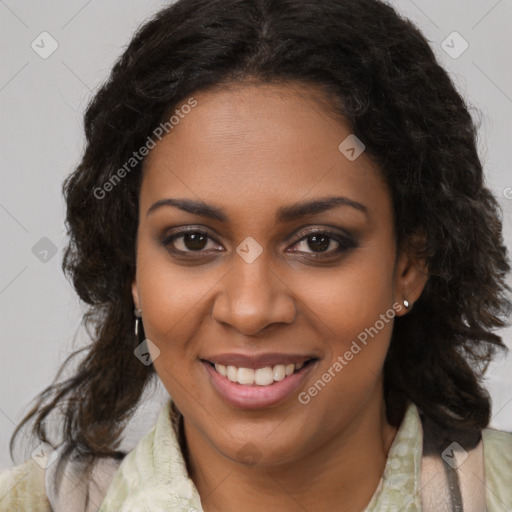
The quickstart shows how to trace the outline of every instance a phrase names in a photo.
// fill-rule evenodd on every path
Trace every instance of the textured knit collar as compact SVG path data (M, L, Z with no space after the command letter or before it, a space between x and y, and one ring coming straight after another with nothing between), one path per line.
M154 428L144 436L133 450L125 457L114 476L98 512L203 512L200 497L194 484L188 476L184 459L179 444L177 430L172 418L176 419L171 399L162 407ZM405 415L389 451L384 472L375 493L364 512L413 512L421 510L419 484L423 437L421 422L418 411L413 403L409 402Z

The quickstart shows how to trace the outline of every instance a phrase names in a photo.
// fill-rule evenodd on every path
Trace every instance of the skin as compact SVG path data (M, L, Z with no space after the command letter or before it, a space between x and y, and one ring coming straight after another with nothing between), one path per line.
M133 285L134 304L141 309L146 337L158 346L161 354L154 361L156 372L183 414L191 474L206 511L332 510L361 511L368 504L380 480L396 429L387 423L383 395L382 367L390 343L392 320L305 406L298 402L296 393L275 407L244 411L225 402L212 386L200 358L214 354L234 352L257 354L264 352L314 354L318 359L300 390L306 390L344 354L358 335L405 298L412 304L420 295L426 281L424 263L396 248L391 196L379 170L365 154L350 162L337 147L351 133L350 126L327 110L318 90L298 84L267 85L248 83L194 94L199 104L147 155L141 189L137 249L137 270ZM364 206L366 211L345 205L285 222L274 222L279 207L331 196L343 196ZM166 206L147 212L156 201L169 198L200 200L225 211L226 223ZM199 250L183 236L163 246L165 235L187 226L210 234ZM264 251L253 263L247 263L235 250L250 235ZM307 238L307 229L331 230L343 243L331 237L323 249ZM242 454L252 450L256 455L251 464L243 461ZM171 248L188 252L183 255L172 254ZM314 254L328 256L314 260ZM404 307L396 315L408 313Z

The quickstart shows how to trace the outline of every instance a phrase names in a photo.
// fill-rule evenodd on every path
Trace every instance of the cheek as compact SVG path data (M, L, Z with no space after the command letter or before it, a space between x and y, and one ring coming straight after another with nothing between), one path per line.
M394 246L384 237L354 253L354 257L347 259L346 264L337 271L316 278L314 287L303 275L302 284L304 290L308 289L306 304L314 315L310 315L329 350L318 376L328 381L325 393L321 383L315 387L323 390L316 395L317 405L328 412L333 418L345 415L339 405L344 405L348 411L357 408L374 390L380 375L389 346L395 314L393 307L393 273L395 261Z
M152 242L142 238L139 245L137 260L137 283L140 295L145 336L157 346L160 352L154 363L155 369L171 396L177 393L176 384L186 371L184 362L195 359L194 347L187 342L194 337L194 331L199 325L197 318L204 306L201 300L211 286L210 279L191 276L194 270L185 270L172 263L165 250L161 249Z
M316 324L326 327L325 332L342 344L338 350L343 350L344 346L366 329L372 326L380 319L381 315L392 310L394 292L393 275L395 260L395 250L384 232L381 237L376 238L349 255L338 268L325 271L294 272L289 278L294 282L289 284L290 288L300 291L300 302L306 306L306 313ZM390 329L382 328L384 337L390 337Z
M152 335L156 341L165 344L167 340L174 339L178 341L186 338L187 331L197 325L196 317L205 306L205 298L210 290L221 276L217 269L208 270L203 266L180 266L173 262L165 249L159 247L145 235L140 240L137 262L137 282L140 293L146 335Z

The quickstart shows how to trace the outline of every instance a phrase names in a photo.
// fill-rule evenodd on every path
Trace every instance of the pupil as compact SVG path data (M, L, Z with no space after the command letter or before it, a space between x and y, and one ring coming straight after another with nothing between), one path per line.
M324 235L310 235L308 244L311 249L316 252L321 252L329 247L329 237Z
M203 234L199 233L190 233L186 234L185 233L184 242L186 246L189 250L200 250L205 247L206 243L207 236Z

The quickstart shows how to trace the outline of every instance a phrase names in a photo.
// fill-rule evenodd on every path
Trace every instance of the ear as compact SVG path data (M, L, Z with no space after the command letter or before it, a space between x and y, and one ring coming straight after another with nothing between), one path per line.
M132 294L134 305L136 309L140 309L140 305L139 292L136 279L135 277L132 283Z
M428 266L424 257L415 256L413 249L403 249L399 252L395 272L395 301L399 303L402 307L396 311L397 316L403 316L410 310L421 295L428 280ZM409 302L409 308L405 307L404 301Z

